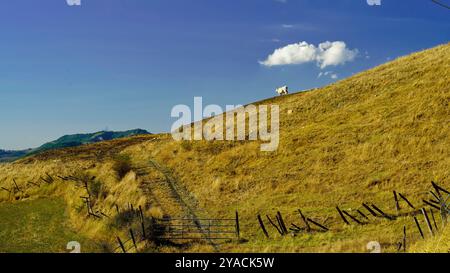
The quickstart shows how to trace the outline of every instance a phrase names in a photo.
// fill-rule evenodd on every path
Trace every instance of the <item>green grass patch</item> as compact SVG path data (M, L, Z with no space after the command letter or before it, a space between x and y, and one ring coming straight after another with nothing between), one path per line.
M0 204L0 252L13 253L52 253L71 252L65 248L68 242L72 241L76 241L80 243L82 252L95 252L99 251L99 247L93 242L86 239L72 231L67 223L68 218L65 211L66 205L62 199L40 199L36 200L13 203L6 203Z

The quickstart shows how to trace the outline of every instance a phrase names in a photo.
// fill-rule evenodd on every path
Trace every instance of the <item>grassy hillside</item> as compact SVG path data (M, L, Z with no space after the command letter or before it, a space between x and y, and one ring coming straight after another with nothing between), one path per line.
M411 216L399 217L394 221L372 216L366 225L345 225L336 210L336 205L355 216L357 208L363 210L362 202L372 203L388 213L395 214L392 190L400 191L418 208L423 206L422 199L429 199L430 181L434 180L446 189L450 188L450 130L448 124L450 120L450 43L401 58L320 89L269 99L259 103L280 105L280 146L276 152L260 152L260 143L251 141L229 142L216 141L174 142L170 135L143 136L47 152L15 163L0 166L0 186L12 187L12 177L21 185L45 176L47 171L53 175L86 174L102 185L96 204L108 214L114 213L113 205L118 203L124 207L129 201L143 206L147 217L175 216L186 215L185 204L198 216L219 217L232 217L236 209L240 213L242 237L247 240L221 245L220 251L289 252L364 252L369 241L381 242L382 251L397 252L396 243L401 240L403 227L407 228L408 251L447 251L446 247L432 248L431 240L421 241ZM68 204L72 225L91 238L114 245L114 235L126 233L124 226L111 226L113 220L95 221L72 208L80 205L82 190L62 181L11 196L5 190L0 197L5 202L51 195L63 196ZM301 233L294 237L288 236L282 237L266 222L271 238L265 239L256 220L257 214L274 216L279 210L287 223L303 224L297 212L299 208L309 217L329 227L331 231L322 233ZM117 175L118 154L128 158L131 171L123 177ZM181 251L173 246L142 246L141 251ZM211 251L210 247L204 244L195 244L182 251ZM169 186L174 184L179 192L178 197L170 193ZM448 241L448 228L438 235ZM402 201L402 212L409 212L408 206ZM148 167L146 172L139 171L142 166Z
M0 243L1 247L0 252L32 253L53 252L61 253L71 251L66 249L67 243L71 241L78 241L82 246L84 252L95 252L102 249L73 231L67 225L67 218L65 214L65 205L62 199L42 199L32 201L22 202L14 204L0 204L0 216L2 220L0 223Z
M448 125L450 120L450 45L444 45L399 59L318 90L265 100L264 104L279 104L281 110L280 123L281 137L279 149L274 153L259 152L259 143L198 142L183 144L168 141L165 145L150 143L142 145L139 149L151 151L151 156L170 167L191 192L195 194L201 206L216 216L230 215L238 208L247 220L250 235L258 243L240 246L240 250L251 251L364 251L367 241L376 240L388 244L401 235L402 226L406 223L410 231L416 230L411 219L401 219L394 225L390 221L384 220L375 225L360 227L343 225L335 208L336 204L346 209L359 209L363 201L372 202L389 212L394 212L392 191L396 190L403 193L419 207L430 188L430 181L434 180L449 188L450 168L450 130ZM300 222L296 208L302 208L307 214L327 222L337 230L336 234L309 236L296 240L281 241L275 240L260 245L263 238L255 219L257 213L274 215L277 210L285 214L289 222ZM130 153L138 154L139 148L130 149Z

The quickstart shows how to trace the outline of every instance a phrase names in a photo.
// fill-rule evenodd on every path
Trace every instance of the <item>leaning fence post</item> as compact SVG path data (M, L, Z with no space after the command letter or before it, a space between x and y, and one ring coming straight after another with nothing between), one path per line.
M143 239L146 239L146 235L144 222L142 220L141 225L142 231L142 235Z
M368 210L372 215L373 216L377 217L378 216L367 204L363 203L362 204L366 210Z
M416 209L415 206L413 206L411 202L403 195L400 193L397 194L413 209Z
M430 191L430 194L434 197L436 201L440 203L440 198L436 195L438 194L436 194L432 191Z
M139 204L139 211L141 219L141 223L142 222L144 221L144 217L142 209L142 208Z
M434 236L434 234L429 218L425 208L422 208L421 210L423 215L424 215L425 220L428 228L431 235Z
M126 254L126 250L120 238L121 237L117 237L117 239L121 248L124 254L125 252Z
M298 211L302 219L306 226L307 230L307 232L310 232L311 230L311 228L308 222L300 209L298 209Z
M285 234L289 233L288 232L288 231L283 220L281 213L278 211L277 210L277 214L280 224L280 225Z
M441 209L439 206L435 205L430 202L427 202L429 201L423 199L422 201L427 205L433 208L435 208L435 209L440 211Z
M450 195L450 192L436 184L433 180L432 183L431 181L432 185L435 189L439 197L440 196L441 198L441 194L440 191L444 192L445 193Z
M130 227L130 230L129 230L133 244L136 250L137 250L137 248L136 241L132 230Z
M267 214L266 216L270 224L275 227L275 228L278 232L279 234L283 236L284 234L283 228L282 227L278 228L278 227L271 219ZM277 219L278 221L278 216ZM279 221L278 222L279 224Z
M23 192L18 186L14 178L13 180L14 184L17 190L18 191Z
M406 227L404 224L403 231L403 251L406 252Z
M235 214L235 223L236 233L238 240L240 237L240 233L239 218L238 212L236 209Z
M423 239L424 239L424 235L421 228L419 223L416 217L414 215L414 220L419 231L422 238Z
M330 230L328 228L324 226L309 218L307 218L308 221L317 226L325 230L326 231Z
M258 213L257 218L258 220L261 228L263 231L264 235L268 238L269 238L269 236L262 220L260 215Z
M363 223L353 216L347 212L345 211L343 211L343 213L352 219L352 220L361 225L365 224Z
M350 224L347 219L346 219L344 215L338 206L336 206L336 208L340 216L346 225L349 225Z
M400 208L398 199L397 192L395 191L393 191L394 199L397 213L401 212L400 211Z
M433 210L430 208L430 212L432 216L433 221L436 231L438 231L438 227L436 222Z
M379 213L384 217L390 220L394 220L396 218L391 216L390 216L382 211L381 209L376 206L377 205L372 204L372 207Z
M362 212L358 209L357 212L364 218L368 220L370 219Z

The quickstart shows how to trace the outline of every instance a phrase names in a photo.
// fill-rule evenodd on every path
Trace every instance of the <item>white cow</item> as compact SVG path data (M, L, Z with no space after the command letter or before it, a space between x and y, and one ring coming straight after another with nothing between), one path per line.
M289 94L288 90L288 86L283 86L278 88L277 87L276 91L280 96Z

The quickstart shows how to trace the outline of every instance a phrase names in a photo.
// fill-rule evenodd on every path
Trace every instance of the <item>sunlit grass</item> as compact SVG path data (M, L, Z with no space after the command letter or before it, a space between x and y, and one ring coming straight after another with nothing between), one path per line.
M58 252L71 252L66 249L68 242L75 241L80 243L82 252L94 252L102 250L96 243L77 233L70 227L65 209L67 209L62 199L53 199L40 199L32 201L19 202L15 203L7 203L0 204L0 252L27 253Z
M13 177L21 187L30 181L36 181L47 173L63 175L82 173L92 176L102 185L101 193L96 201L99 209L109 215L115 215L115 203L124 208L129 203L142 206L147 216L159 217L163 215L180 216L183 212L181 205L171 194L164 173L151 167L145 175L135 170L117 175L114 160L118 154L130 158L133 166L151 166L150 160L154 160L165 167L189 196L184 196L198 215L221 218L229 218L239 211L243 241L221 245L221 251L240 252L367 252L367 242L379 241L384 252L397 252L396 243L402 239L403 226L407 226L409 251L447 251L448 229L435 239L421 242L411 217L400 218L395 221L375 218L367 226L344 225L335 209L337 205L354 213L365 202L374 203L388 213L395 213L392 190L402 192L418 207L422 206L422 199L427 198L431 179L450 189L450 130L448 125L450 116L450 69L450 45L444 45L399 59L321 89L266 100L259 103L280 105L280 148L273 152L260 152L260 143L247 141L235 142L176 142L167 134L131 138L48 152L10 164L0 165L0 186L11 188ZM8 203L15 199L32 200L38 197L63 196L68 208L68 218L73 228L89 238L116 246L115 235L126 236L127 229L123 227L112 227L107 220L98 221L87 217L84 209L74 209L83 205L80 197L86 193L69 182L59 182L54 184L28 188L25 192L12 196L5 191L0 191L0 201ZM297 212L299 208L307 215L331 228L329 232L280 237L269 225L270 239L264 238L256 219L257 214L274 216L277 211L281 212L287 223L303 224ZM211 247L205 244L197 244L181 251L211 251ZM142 250L173 252L182 250L166 246L158 248L142 246ZM402 211L408 211L406 204L402 203Z

